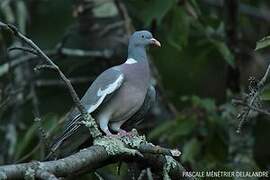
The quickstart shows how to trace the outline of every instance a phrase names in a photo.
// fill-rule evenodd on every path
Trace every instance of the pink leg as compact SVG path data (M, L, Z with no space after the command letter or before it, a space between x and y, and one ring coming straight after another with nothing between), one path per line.
M129 133L125 131L126 130L120 129L119 128L118 135L123 136L127 135Z
M120 128L121 126L125 121L120 121L118 122L112 122L110 123L110 127L113 131L117 132L118 137L119 136L123 136L130 135L130 133L125 131L126 130L124 130Z
M108 127L109 120L109 116L107 116L103 114L104 115L99 116L98 119L99 124L100 128L106 135L107 136L111 136L113 135L110 131Z

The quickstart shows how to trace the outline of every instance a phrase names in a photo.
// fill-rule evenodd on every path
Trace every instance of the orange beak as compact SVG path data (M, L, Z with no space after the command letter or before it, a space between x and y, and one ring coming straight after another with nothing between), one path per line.
M157 40L153 38L150 39L151 43L152 44L158 47L161 47L161 43Z

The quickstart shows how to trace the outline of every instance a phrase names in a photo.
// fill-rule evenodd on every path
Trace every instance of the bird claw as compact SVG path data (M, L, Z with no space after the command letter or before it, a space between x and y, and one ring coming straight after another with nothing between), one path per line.
M107 134L106 136L110 138L120 138L127 135L129 133L125 132L120 132L122 133L112 134Z
M128 132L124 130L120 129L117 134L107 133L106 134L107 137L112 138L120 138L126 136L131 137L136 135L136 133L132 131Z
M129 133L124 130L120 129L118 133L117 134L117 135L121 136L125 136Z
M128 131L123 130L120 130L117 135L122 136L120 137L126 136L131 137L136 135L137 134L132 131L126 132Z

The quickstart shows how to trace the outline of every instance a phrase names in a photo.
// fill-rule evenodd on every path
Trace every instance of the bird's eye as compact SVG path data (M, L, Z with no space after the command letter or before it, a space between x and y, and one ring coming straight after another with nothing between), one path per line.
M144 34L143 36L142 34L142 38L145 38Z

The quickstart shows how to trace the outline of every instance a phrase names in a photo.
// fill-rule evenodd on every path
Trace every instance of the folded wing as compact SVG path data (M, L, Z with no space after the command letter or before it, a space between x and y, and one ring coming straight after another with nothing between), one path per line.
M110 99L113 95L120 87L122 84L124 80L124 74L118 70L113 68L110 68L102 73L92 84L85 94L82 98L81 101L88 113L91 113L98 109L101 105ZM76 132L81 125L79 122L82 120L81 115L77 108L74 108L69 115L68 118L63 134L58 138L56 140L51 147L51 151L53 152L69 137Z

